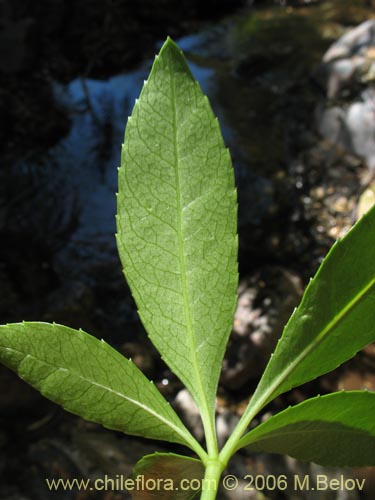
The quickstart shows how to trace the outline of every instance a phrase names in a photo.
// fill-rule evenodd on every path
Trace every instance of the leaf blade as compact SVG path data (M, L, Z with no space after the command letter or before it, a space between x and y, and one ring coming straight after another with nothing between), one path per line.
M307 400L295 406L289 408L273 416L245 435L239 442L238 449L246 446L252 451L286 454L301 460L314 462L324 466L375 466L375 393L364 391L345 391Z
M184 481L183 486L187 487L190 481L194 479L202 482L204 475L204 467L201 461L185 456L178 455L173 453L156 453L145 456L139 460L132 471L131 478L135 482L137 477L141 477L144 484L145 488L136 489L131 492L132 500L141 500L156 499L191 500L197 497L200 490L186 489L181 489L181 481ZM154 489L153 484L162 478L160 487ZM147 489L147 481L150 480L151 488ZM172 485L169 480L173 481Z
M194 440L175 413L156 388L131 361L127 359L107 344L84 332L56 324L27 322L0 326L0 360L45 396L71 412L109 428L135 435L180 443L190 447Z
M278 395L332 370L355 355L361 349L375 340L375 209L371 209L343 238L335 243L322 263L315 276L310 282L299 305L288 322L245 413L245 419L256 407L258 411Z
M209 413L212 421L216 390L223 355L232 324L237 292L237 274L236 197L233 172L228 151L225 149L218 125L206 98L193 78L179 48L169 39L164 45L155 63L127 125L119 178L117 229L117 241L125 275L137 304L140 316L152 341L168 365L187 387L203 412Z

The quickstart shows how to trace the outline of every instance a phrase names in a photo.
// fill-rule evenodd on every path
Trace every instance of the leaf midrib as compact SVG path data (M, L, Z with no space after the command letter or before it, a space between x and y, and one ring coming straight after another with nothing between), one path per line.
M312 350L316 348L319 344L323 342L329 333L336 328L339 324L365 297L372 289L375 284L375 277L370 280L367 286L350 301L341 310L322 330L316 337L312 343L304 349L296 359L285 369L281 373L275 380L273 384L271 384L269 389L265 391L264 396L260 398L258 404L255 404L258 413L269 401L273 394L282 384L289 375L293 372ZM255 405L250 405L246 414L246 415L250 413L250 408Z
M354 435L366 434L368 435L369 433L360 429L353 428L349 428L346 430L341 428L340 430L334 431L332 429L328 430L321 429L299 430L283 431L283 428L281 426L280 431L276 432L270 432L258 438L256 437L252 440L248 441L245 437L239 442L239 447L246 446L250 446L253 444L258 444L266 441L275 438L298 435L301 434L305 435L312 434L317 434L321 435L325 433L333 434L331 433L334 432L337 434L356 434ZM328 424L334 424L337 422L325 422ZM297 424L300 422L295 422L287 425ZM370 434L369 437L375 437ZM338 423L342 425L339 421Z
M197 357L197 351L195 339L195 331L193 325L190 303L191 303L189 290L187 280L187 270L184 247L184 241L182 227L182 217L183 209L181 197L181 178L179 170L179 159L178 136L176 100L175 85L175 75L172 66L169 64L169 68L171 87L171 96L173 116L174 149L175 161L174 165L176 185L177 219L177 233L179 258L181 273L182 294L183 306L185 313L188 343L190 348L192 365L196 381L198 385L197 391L200 399L200 408L203 419L205 430L207 425L211 425L211 415L208 407L208 403L202 380ZM204 420L208 417L208 421Z

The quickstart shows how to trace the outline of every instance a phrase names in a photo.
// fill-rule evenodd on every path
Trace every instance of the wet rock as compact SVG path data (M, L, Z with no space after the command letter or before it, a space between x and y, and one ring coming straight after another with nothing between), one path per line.
M234 325L226 355L224 361L221 382L223 386L229 389L239 389L251 379L259 378L281 334L282 330L294 309L298 304L302 294L302 285L299 276L287 269L276 266L265 268L240 283L239 290L238 306L235 314Z
M367 89L357 96L357 100L349 105L326 108L319 112L318 110L318 127L319 131L323 136L352 153L364 158L371 170L375 170L375 93L373 89Z
M330 47L323 57L323 68L327 75L327 94L329 98L337 97L342 89L353 84L352 78L366 78L366 75L375 63L372 50L375 48L375 20L371 19L362 23L355 28L350 30Z
M360 94L360 100L354 103L348 108L345 123L351 140L352 152L365 158L369 166L374 169L375 167L375 89L368 89ZM344 146L348 147L349 145L344 143Z
M325 87L328 99L336 99L334 106L330 101L323 103L317 111L318 130L322 135L351 153L364 158L371 171L375 170L375 91L370 85L374 79L375 69L375 20L370 19L349 31L330 47L323 57L322 63L318 71L325 74Z

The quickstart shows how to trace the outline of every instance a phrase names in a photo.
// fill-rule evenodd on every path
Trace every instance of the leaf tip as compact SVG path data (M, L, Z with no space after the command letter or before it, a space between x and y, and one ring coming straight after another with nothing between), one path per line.
M167 37L163 45L160 50L159 55L160 56L162 56L164 52L176 53L184 58L183 52L170 36L167 36Z

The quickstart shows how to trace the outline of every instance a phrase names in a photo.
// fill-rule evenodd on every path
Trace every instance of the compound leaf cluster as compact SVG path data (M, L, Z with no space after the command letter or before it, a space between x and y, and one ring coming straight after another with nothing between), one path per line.
M215 398L222 360L232 324L237 292L237 201L230 155L224 145L217 120L178 47L168 38L156 59L127 125L119 174L117 226L117 244L125 275L136 302L140 317L152 341L169 367L189 389L200 410L205 431L207 451L193 437L161 394L136 366L107 344L79 330L48 323L22 323L0 326L0 360L48 398L72 412L112 429L139 436L169 441L190 447L200 460L171 454L155 454L144 457L135 467L134 474L151 478L172 475L177 479L202 479L205 473L216 480L235 451L242 447L255 451L288 454L301 460L314 461L323 465L375 465L375 393L363 391L341 392L311 399L281 412L247 433L248 426L259 411L277 396L334 369L375 339L375 208L371 209L342 240L334 245L306 290L301 303L291 317L243 416L219 454L215 428ZM133 499L160 498L193 499L198 492L192 490L168 492L163 490L151 493L138 491L133 493ZM205 500L214 499L216 494L202 492Z

